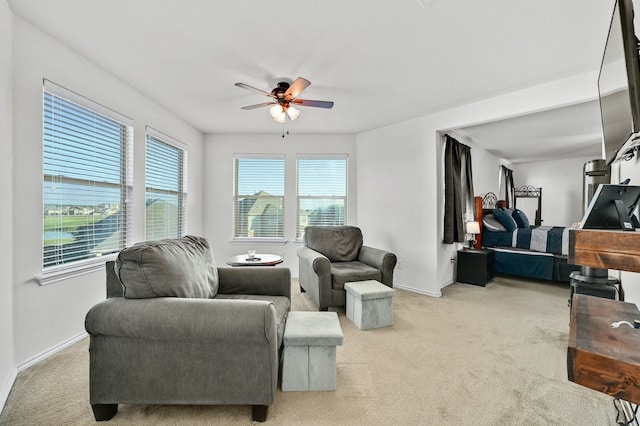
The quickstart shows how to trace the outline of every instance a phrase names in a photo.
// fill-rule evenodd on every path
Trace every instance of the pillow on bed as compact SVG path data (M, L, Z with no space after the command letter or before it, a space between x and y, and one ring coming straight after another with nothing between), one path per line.
M508 215L513 216L514 209L504 207L499 210L501 210L505 211Z
M506 228L495 218L493 214L488 214L484 216L483 217L483 224L488 230L493 231L498 231L502 232L506 231Z
M522 211L518 209L514 209L512 216L516 223L519 229L520 228L528 228L530 227L530 223L525 213Z
M500 209L496 209L493 213L494 216L500 224L502 224L506 230L506 231L511 232L517 229L517 225L510 213L505 210Z

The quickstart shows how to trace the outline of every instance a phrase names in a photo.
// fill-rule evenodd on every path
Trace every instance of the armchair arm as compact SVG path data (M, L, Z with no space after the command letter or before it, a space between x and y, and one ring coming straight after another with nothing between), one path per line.
M299 262L307 267L318 275L318 277L328 277L330 281L331 271L331 267L329 259L325 256L318 252L305 246L298 248L297 254L299 258Z
M395 254L387 251L367 246L362 246L359 255L359 261L380 270L382 274L382 283L390 287L393 287L393 271L397 262L397 258Z
M231 340L236 342L277 341L276 311L272 302L251 300L223 300L167 297L169 298L137 299L111 298L101 302L90 309L85 320L85 330L92 335L103 335L153 340L191 342L207 342L218 343Z
M332 287L331 264L328 258L320 253L305 246L298 248L297 254L299 258L299 282L301 287L306 291L310 298L316 302L321 310L333 305L332 302Z

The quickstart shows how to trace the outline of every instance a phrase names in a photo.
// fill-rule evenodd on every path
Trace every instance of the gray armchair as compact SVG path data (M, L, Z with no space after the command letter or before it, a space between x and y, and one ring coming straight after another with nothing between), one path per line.
M360 228L349 226L307 226L303 238L304 246L296 251L299 258L299 279L301 291L306 292L311 299L318 305L320 310L324 311L331 307L337 307L344 306L346 302L344 283L352 281L375 280L393 288L393 271L397 262L397 258L393 253L363 245L363 237Z
M273 403L277 387L280 352L286 318L290 309L290 272L288 268L264 267L215 268L206 240L195 236L136 245L121 252L116 262L107 262L107 299L94 306L86 316L85 327L90 336L90 402L97 421L108 420L117 414L118 404L252 405L254 421L266 421L268 406Z

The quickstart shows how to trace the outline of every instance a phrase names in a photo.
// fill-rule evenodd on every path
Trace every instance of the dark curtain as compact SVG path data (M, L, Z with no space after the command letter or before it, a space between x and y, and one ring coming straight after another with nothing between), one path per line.
M444 243L448 244L465 241L466 234L465 227L465 220L473 220L473 187L471 153L471 149L450 136L445 134L445 196L444 219Z
M510 208L514 206L515 196L515 191L513 177L513 171L505 166L501 164L501 173L504 179L505 185L505 194L504 198L505 202L505 207Z

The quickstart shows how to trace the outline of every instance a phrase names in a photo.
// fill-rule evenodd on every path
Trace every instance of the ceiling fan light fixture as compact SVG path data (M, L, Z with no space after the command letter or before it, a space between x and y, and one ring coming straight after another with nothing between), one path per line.
M275 118L278 116L283 114L284 112L281 105L277 104L275 105L274 105L269 109L270 111L271 116Z
M300 113L298 109L293 107L294 103L300 106L331 109L334 103L330 101L323 101L303 99L298 98L302 91L306 89L311 83L302 77L298 77L292 84L285 82L279 82L277 87L270 92L265 91L243 83L235 83L235 86L253 91L271 98L270 102L264 102L259 104L244 106L240 108L243 110L250 110L271 105L270 114L277 123L285 124L288 116L291 121L295 120L299 117Z
M274 120L279 123L284 123L286 119L286 115L284 110L282 106L278 104L279 105L275 105L270 108L270 113Z
M286 111L286 113L292 121L296 119L300 115L300 111L292 106L289 106Z

